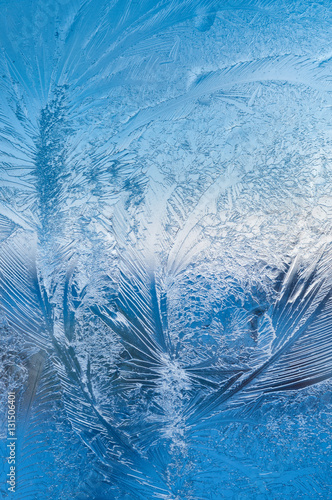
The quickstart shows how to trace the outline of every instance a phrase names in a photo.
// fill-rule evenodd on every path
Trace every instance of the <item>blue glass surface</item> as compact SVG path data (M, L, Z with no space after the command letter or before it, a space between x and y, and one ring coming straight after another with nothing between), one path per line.
M0 0L0 378L1 398L0 453L0 498L20 500L248 500L331 499L332 313L331 229L332 223L332 53L331 42L332 4L327 0L138 0Z

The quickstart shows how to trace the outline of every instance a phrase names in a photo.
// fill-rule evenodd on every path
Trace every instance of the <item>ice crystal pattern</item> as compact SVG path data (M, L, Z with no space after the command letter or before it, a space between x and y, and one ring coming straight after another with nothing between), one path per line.
M331 271L332 179L332 79L331 44L332 4L328 1L247 0L51 0L2 0L0 78L0 298L2 426L1 453L6 456L6 399L9 389L17 392L17 500L113 500L332 499L331 473L332 275ZM5 480L9 465L4 460L1 466L1 498L9 498Z

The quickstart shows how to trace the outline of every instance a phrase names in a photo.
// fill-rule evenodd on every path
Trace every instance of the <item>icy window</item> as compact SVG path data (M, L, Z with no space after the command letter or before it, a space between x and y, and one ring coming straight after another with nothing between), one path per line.
M332 93L331 2L272 0L35 0L0 1L0 304L1 472L0 497L18 500L287 500L332 498L331 470L332 376ZM7 482L10 472L8 440L15 437L15 487ZM15 392L15 435L9 434L8 393Z

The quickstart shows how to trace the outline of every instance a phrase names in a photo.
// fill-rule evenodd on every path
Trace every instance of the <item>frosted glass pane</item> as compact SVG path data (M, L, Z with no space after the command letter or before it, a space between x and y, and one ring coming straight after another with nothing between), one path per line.
M107 0L0 0L0 384L1 388L0 451L0 497L18 500L287 500L332 498L331 468L332 280L331 264L332 188L332 61L331 42L332 4L328 1L247 0Z

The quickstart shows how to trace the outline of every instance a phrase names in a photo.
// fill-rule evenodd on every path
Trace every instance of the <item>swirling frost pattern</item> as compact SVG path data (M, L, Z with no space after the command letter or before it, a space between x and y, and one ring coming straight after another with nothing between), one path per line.
M0 304L2 413L1 452L6 457L6 399L9 389L17 392L17 500L111 500L332 499L331 473L332 277L331 267L332 185L332 59L331 44L332 4L328 1L247 0L35 0L0 1L0 81ZM1 498L10 498L6 484L7 462L1 464Z

